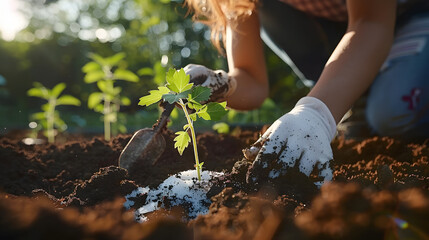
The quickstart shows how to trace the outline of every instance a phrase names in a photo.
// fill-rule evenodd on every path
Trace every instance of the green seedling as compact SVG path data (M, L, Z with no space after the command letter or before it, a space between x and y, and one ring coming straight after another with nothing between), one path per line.
M216 121L221 119L226 113L226 102L219 103L213 102L204 104L209 98L211 94L210 88L199 86L195 86L190 82L190 76L185 73L183 69L177 71L174 69L170 69L166 76L167 82L166 86L161 86L156 90L151 90L149 95L144 96L140 98L139 106L148 106L162 100L171 104L175 104L181 107L185 115L187 122L183 127L183 131L176 131L175 146L181 156L183 152L192 140L195 160L195 166L198 175L198 179L201 180L201 170L204 162L199 162L195 131L193 123L199 118L206 120L212 120Z
M57 106L62 105L69 105L80 106L81 103L80 100L70 95L64 95L60 96L67 84L63 83L59 83L51 89L46 88L40 82L35 82L33 87L27 91L27 96L38 97L49 101L41 106L42 112L38 112L31 115L31 119L38 121L41 126L45 129L45 134L47 137L49 143L54 143L55 139L55 131L58 130L62 131L66 129L67 126L64 121L60 118L59 113L56 109Z
M120 131L122 132L126 131L125 125L118 123L118 114L121 106L131 105L130 99L120 95L122 88L115 85L116 80L123 80L131 82L139 82L139 77L132 72L128 70L123 66L125 54L123 53L117 53L119 54L104 58L96 54L89 54L92 61L83 66L82 70L85 74L84 81L89 84L92 83L96 83L100 92L94 92L89 95L88 100L88 107L96 112L103 114L104 130L105 140L109 141L111 137L111 124L116 124Z

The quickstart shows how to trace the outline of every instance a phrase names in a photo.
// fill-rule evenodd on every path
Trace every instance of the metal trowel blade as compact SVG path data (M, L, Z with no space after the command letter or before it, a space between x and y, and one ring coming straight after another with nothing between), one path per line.
M119 159L119 167L127 169L129 171L134 164L138 161L144 161L153 164L157 161L164 151L166 143L164 137L156 131L151 128L146 128L138 130L133 136L121 153Z

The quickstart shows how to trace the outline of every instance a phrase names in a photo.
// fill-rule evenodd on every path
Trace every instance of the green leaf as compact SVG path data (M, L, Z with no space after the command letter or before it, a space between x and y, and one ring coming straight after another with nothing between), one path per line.
M56 100L57 105L69 105L80 106L81 103L80 100L70 95L64 95L59 98L58 97L57 102Z
M118 65L119 62L125 58L126 54L122 52L121 52L119 53L118 53L112 56L105 58L104 58L107 64L111 66L115 66Z
M105 92L108 92L107 82L105 81L98 81L97 84L98 88L102 91L101 92L107 93Z
M66 84L64 83L60 83L58 84L53 88L51 93L53 97L57 98L63 91L66 87Z
M228 124L223 122L218 122L220 123L217 123L212 126L213 130L214 130L218 133L228 134L230 130L229 126Z
M154 74L154 72L152 68L144 67L146 68L142 68L137 71L137 74L141 76L153 76Z
M133 82L137 82L139 81L139 77L132 72L128 70L122 69L116 69L114 73L114 79L119 80L123 80Z
M91 93L88 98L88 108L92 109L96 107L95 106L99 104L103 99L103 94L100 92L93 92L95 93Z
M194 121L198 120L197 119L197 113L191 113L193 114L189 114L190 118Z
M195 102L195 101L191 99L191 100L188 101L187 106L191 109L195 109L197 111L201 109L201 108L205 106L206 105L199 104L201 103Z
M47 121L45 120L41 120L40 122L40 126L41 125L43 129L47 129Z
M90 53L89 56L89 57L100 65L103 66L108 66L109 64L107 60L99 55L94 53Z
M57 130L61 131L61 132L66 130L67 128L67 124L63 121L65 120L63 120L62 120L59 116L55 117L54 121L54 125L55 125Z
M171 82L172 83L175 81L174 76L174 75L176 72L177 71L173 68L170 68L168 72L166 74L167 87L171 88L169 89L175 92L176 92L180 91L174 87L176 86L169 83Z
M128 106L131 104L131 100L127 97L121 97L121 105Z
M169 68L168 72L166 73L166 77L167 81L172 80L174 75L175 74L177 70L174 68Z
M28 90L27 93L28 96L37 97L44 98L42 99L47 99L49 98L48 91L47 92L45 88L45 90L40 88L32 88Z
M120 87L114 87L112 93L115 97L116 96L119 95L122 90L122 88Z
M117 126L120 133L127 133L127 129L125 125L121 124L120 124Z
M50 107L51 105L48 103L46 103L41 106L42 111L47 112L51 110Z
M177 94L173 93L166 94L162 96L163 99L171 104L172 104L179 101L179 99L182 99L187 98L187 97L191 90L186 90L188 91L182 92Z
M89 62L82 67L82 71L85 73L93 72L94 71L101 70L101 69L100 65L95 62L91 61L92 62Z
M191 98L193 100L199 103L208 100L211 94L211 92L210 88L201 86L197 86L192 89Z
M105 78L105 75L103 71L101 70L97 70L99 71L93 71L86 74L84 78L85 83L91 83L99 81Z
M104 105L100 103L96 105L95 105L93 109L95 112L103 113L104 111Z
M178 70L180 71L175 71L172 77L171 74L171 70L168 72L167 77L167 83L168 83L167 87L171 90L177 93L181 93L188 90L192 88L193 84L194 83L189 83L190 77L190 76L185 73L183 69Z
M183 152L186 147L188 146L191 139L188 133L184 131L179 131L174 134L179 135L174 138L175 143L174 147L178 149L179 154L182 155Z
M33 120L42 120L46 118L46 116L45 112L38 112L33 114L29 117Z
M148 92L151 94L141 97L139 102L138 105L144 106L148 106L161 100L163 95L168 93L171 91L166 87L160 86L162 87L158 87L158 90L152 90Z
M185 131L189 128L189 124L185 124L183 127L183 131L184 129Z
M201 117L206 120L210 120L217 121L221 119L227 112L226 107L226 102L220 103L213 102L209 103L198 112L197 113L199 117Z

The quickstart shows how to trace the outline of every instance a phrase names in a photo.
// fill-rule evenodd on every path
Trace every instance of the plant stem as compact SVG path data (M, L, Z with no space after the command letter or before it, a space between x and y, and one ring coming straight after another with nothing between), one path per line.
M105 139L106 141L110 141L110 118L111 112L110 105L110 101L106 100L106 96L104 99L104 131Z
M54 143L55 139L54 126L55 106L55 99L51 99L53 98L49 99L49 106L47 114L47 134L48 142L50 143Z
M179 101L179 104L182 108L185 114L188 124L189 128L191 132L191 136L194 152L195 161L195 165L198 176L198 180L201 181L201 169L199 161L197 146L195 131L194 129L192 120L191 120L186 107L181 98Z
M113 112L117 114L117 118L119 114L120 106L121 102L120 101L119 96L116 96L114 100L112 101L111 106L112 111L110 112ZM119 130L118 123L118 118L116 121L112 122L111 127L111 133L114 137L115 136L118 134Z

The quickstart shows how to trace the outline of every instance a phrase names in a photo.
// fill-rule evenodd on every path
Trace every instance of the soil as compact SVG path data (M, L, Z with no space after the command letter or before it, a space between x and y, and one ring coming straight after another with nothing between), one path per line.
M118 157L132 135L120 135L107 142L100 136L70 136L68 141L56 144L27 145L22 142L25 132L11 132L0 137L0 239L255 239L429 239L429 141L412 142L386 137L371 137L361 140L347 140L340 136L332 144L335 159L331 162L334 169L334 180L318 189L302 174L293 171L276 182L248 185L245 180L246 173L251 163L243 157L242 150L254 142L260 134L259 129L253 131L237 129L229 135L206 132L197 136L200 156L206 170L224 172L223 177L214 182L207 196L212 200L208 213L189 220L187 216L186 206L172 206L166 201L162 203L163 208L147 215L148 221L141 223L135 221L135 210L144 204L144 198L134 198L135 206L128 210L124 208L125 197L138 187L156 187L169 176L193 167L194 162L192 148L187 148L181 157L173 146L173 132L164 132L167 148L156 164L139 163L130 172L118 167Z

